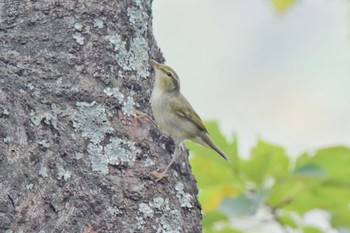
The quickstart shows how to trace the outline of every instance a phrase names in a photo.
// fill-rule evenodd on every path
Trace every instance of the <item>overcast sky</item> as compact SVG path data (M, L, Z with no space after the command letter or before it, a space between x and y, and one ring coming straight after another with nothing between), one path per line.
M168 64L177 71L180 78L182 91L201 117L205 120L213 119L218 121L226 135L237 133L241 155L247 156L258 137L270 142L284 146L293 157L302 152L333 145L350 145L350 2L343 0L300 0L285 13L279 14L274 10L269 1L243 0L158 0L153 2L154 28L156 39Z

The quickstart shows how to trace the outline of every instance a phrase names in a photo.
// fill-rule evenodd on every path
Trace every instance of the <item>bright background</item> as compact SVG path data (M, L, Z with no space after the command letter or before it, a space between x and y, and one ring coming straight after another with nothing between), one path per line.
M238 137L240 154L246 157L258 138L284 146L293 157L304 151L332 145L350 145L350 20L349 1L341 0L301 0L282 13L277 11L270 1L242 0L157 0L153 2L154 31L157 42L163 53L168 65L175 69L180 77L182 91L192 104L203 120L213 119L218 121L223 131L228 135L235 133Z

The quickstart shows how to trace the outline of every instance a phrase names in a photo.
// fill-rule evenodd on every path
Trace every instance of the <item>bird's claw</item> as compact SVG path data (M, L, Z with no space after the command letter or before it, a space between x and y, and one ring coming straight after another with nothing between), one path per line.
M149 116L145 113L137 110L135 111L136 117L137 118L148 118Z
M166 177L169 177L167 176L169 175L164 172L160 173L156 171L153 171L151 174L156 178L156 182L160 181L161 180Z
M135 112L136 116L134 116L138 119L139 119L143 118L152 123L157 127L158 127L154 120L147 114L143 112L136 110Z

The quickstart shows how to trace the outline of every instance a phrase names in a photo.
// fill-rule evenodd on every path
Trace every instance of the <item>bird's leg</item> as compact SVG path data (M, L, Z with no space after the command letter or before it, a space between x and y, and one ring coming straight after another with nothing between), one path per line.
M152 118L147 114L143 112L136 110L135 109L136 117L137 119L141 119L142 118L146 119L150 122L152 122L157 128L158 126Z
M180 144L176 143L175 151L173 156L170 162L166 167L163 172L159 173L157 171L153 171L152 174L156 179L156 183L157 182L164 178L168 176L167 171L171 166L176 159L181 153L181 149L183 148L183 144Z

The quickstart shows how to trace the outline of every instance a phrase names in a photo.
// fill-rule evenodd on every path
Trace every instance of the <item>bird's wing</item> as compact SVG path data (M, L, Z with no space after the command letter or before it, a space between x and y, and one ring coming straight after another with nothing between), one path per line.
M205 132L207 134L207 130L204 125L201 119L186 99L180 94L179 98L173 98L169 103L172 110L176 115L189 121L196 125L200 130Z

